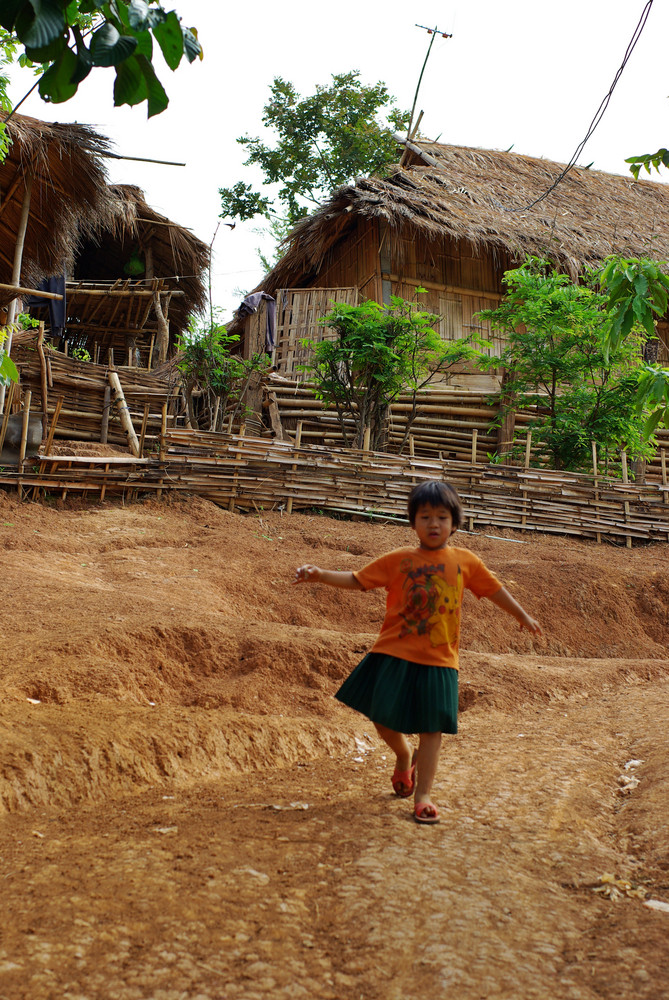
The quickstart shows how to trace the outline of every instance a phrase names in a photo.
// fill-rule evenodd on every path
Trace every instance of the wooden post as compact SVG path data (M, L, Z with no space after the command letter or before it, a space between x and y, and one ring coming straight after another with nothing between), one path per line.
M103 398L103 407L101 423L100 442L102 444L106 444L108 439L108 429L111 401L111 387L109 384L105 386Z
M525 457L524 465L525 469L529 469L530 465L531 456L532 436L532 431L528 429L526 438Z
M525 470L528 470L530 466L532 433L529 429L527 432L526 440L524 466ZM521 491L522 501L522 506L521 527L526 527L527 523L527 490L523 488Z
M108 372L108 379L111 387L115 393L115 400L119 413L122 426L126 435L127 443L135 457L139 457L139 442L133 426L129 411L118 375L113 369Z
M143 457L144 451L144 446L147 426L149 413L149 403L145 403L144 408L141 430L139 442L139 457Z
M627 485L629 481L628 476L627 454L625 449L621 453L623 483ZM625 499L623 507L624 506L625 523L627 525L629 521L630 509L629 501ZM632 548L632 540L630 535L626 535L626 548Z
M477 462L477 447L478 429L473 427L472 432L471 457L471 464L476 466Z
M16 384L12 382L9 386L4 413L0 430L0 454L2 451L6 435L15 389Z
M599 501L598 476L598 465L597 446L595 441L591 441L592 449L593 474L594 486L594 497L596 504L596 517L598 523L600 518ZM596 541L601 544L601 532L597 529L596 536Z
M27 389L24 396L24 401L22 427L18 465L19 478L17 483L18 499L23 500L21 475L23 471L23 463L25 459L30 412L31 398L31 390Z
M166 453L166 439L168 403L166 402L162 404L161 417L161 429L159 441L159 459L161 467L165 461ZM159 487L157 490L157 498L162 498L162 486L164 481L162 477L159 480Z
M25 189L17 233L14 255L11 284L15 287L19 287L23 256L23 252L30 209L31 195L35 174L34 164L30 164L25 174ZM3 348L4 353L9 357L11 350L13 333L12 329L15 319L18 299L14 298L9 304L7 318L7 324L10 328L7 340ZM4 407L6 388L3 384L0 388L0 413Z
M238 443L238 454L234 462L234 471L232 483L232 488L228 508L230 512L234 512L237 486L238 481L239 467L243 461L242 447L246 429L244 423L241 424Z
M65 396L60 396L57 401L53 416L50 425L45 447L42 453L44 456L48 456L51 450L59 417L64 401ZM40 477L44 474L46 463L40 461L39 473ZM33 500L37 499L39 490L39 486L35 486L33 493Z
M37 343L37 351L39 356L40 362L41 398L41 406L43 417L43 429L45 434L47 433L48 421L48 383L46 361L43 344L44 342L45 323L40 321Z
M155 339L155 331L151 336L147 367L150 372L152 365L152 361Z
M296 432L295 446L298 450L301 445L303 423L300 419L298 422ZM292 514L293 501L293 497L291 496L288 498L286 510L288 514ZM291 468L290 482L292 482L298 467L297 464L293 464Z
M365 427L363 437L363 452L370 452L371 428L369 425Z

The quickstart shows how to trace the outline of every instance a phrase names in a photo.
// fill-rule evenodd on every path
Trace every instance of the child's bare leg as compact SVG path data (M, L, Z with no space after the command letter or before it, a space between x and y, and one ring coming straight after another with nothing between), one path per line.
M431 803L431 790L436 774L442 735L440 731L420 734L416 763L416 780L415 803Z
M411 768L412 750L411 745L404 734L393 730L379 724L375 723L374 724L378 734L395 754L397 759L396 767L398 771L407 771Z

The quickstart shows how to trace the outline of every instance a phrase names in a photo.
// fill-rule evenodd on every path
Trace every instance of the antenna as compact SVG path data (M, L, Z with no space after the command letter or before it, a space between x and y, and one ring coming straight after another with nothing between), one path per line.
M409 126L407 132L407 142L411 138L413 122L416 107L420 88L425 69L435 40L438 34L445 38L453 38L452 34L440 31L437 27L430 28L416 24L415 26L422 30L426 30L431 37L426 56L419 76L411 112Z

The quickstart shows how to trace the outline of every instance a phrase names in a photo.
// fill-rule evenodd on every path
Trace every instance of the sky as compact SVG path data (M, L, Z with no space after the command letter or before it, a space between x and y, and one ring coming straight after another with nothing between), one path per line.
M174 0L185 24L197 27L205 58L172 71L154 61L171 101L166 112L147 121L145 107L113 108L113 70L95 70L70 102L50 106L33 94L20 110L43 120L88 123L112 139L117 153L186 163L184 167L109 160L110 181L139 184L151 206L211 244L221 212L218 189L241 180L257 186L262 178L255 168L244 167L245 151L235 140L245 134L272 139L262 126L262 111L275 75L290 80L304 96L335 74L358 69L365 84L383 80L400 105L410 109L430 37L420 26L436 27L454 37L436 39L422 82L417 108L424 110L421 131L426 138L464 146L504 149L567 163L578 146L614 78L647 0L560 0L560 4L528 0L385 0L384 4L346 0L320 5L303 0L263 1L234 5L212 0ZM669 70L665 57L669 36L669 4L655 0L646 27L622 75L603 119L578 161L613 173L627 173L625 158L669 145ZM237 224L234 230L221 224L213 244L212 299L227 318L263 275L256 248L271 250L271 242L257 232L261 219ZM34 82L28 69L14 70L10 95L17 102ZM652 174L661 183L669 177Z

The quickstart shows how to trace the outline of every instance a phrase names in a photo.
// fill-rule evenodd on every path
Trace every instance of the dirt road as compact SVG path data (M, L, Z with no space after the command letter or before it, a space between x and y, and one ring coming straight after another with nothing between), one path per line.
M434 795L444 816L439 827L417 828L407 804L390 793L391 760L365 722L334 702L330 694L369 643L382 613L381 596L289 588L290 570L304 559L351 569L407 539L407 531L300 515L238 517L204 503L65 509L20 505L0 495L4 576L0 748L0 998L12 1000L196 1000L320 997L340 1000L393 1000L449 996L464 1000L586 1000L669 997L669 912L645 904L669 902L669 550L665 545L631 552L555 539L461 537L460 542L476 549L546 627L539 642L520 634L491 605L470 603L463 645L460 734L446 739Z

